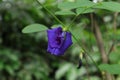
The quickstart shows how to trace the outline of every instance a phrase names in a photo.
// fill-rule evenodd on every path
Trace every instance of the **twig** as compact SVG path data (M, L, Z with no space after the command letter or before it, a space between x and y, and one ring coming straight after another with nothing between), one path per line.
M94 22L94 34L98 45L99 51L100 51L103 63L107 63L108 62L108 58L106 53L104 47L102 36L102 35L100 31L99 27L95 19Z
M61 21L50 11L42 4L38 1L40 0L36 0L36 2L44 8L49 14L53 16L55 20L59 22L64 28L65 26L62 21Z
M91 56L84 47L80 44L78 40L75 36L75 35L71 33L73 37L76 41L78 44L80 48L83 48L81 49L85 52L83 53L86 54L92 61L100 73L101 73L101 71L97 64L93 59Z
M108 57L105 51L103 42L102 35L96 20L94 20L94 33L98 46L99 50L101 54L102 62L104 63L108 63ZM106 72L105 75L106 80L112 80L112 75L110 75L110 74Z
M116 20L118 15L118 12L116 12L114 13L113 26L114 32L114 36L116 36L117 24ZM113 49L115 45L116 40L114 39L113 38L113 42L108 52L108 56L109 56Z
M107 55L109 56L113 49L115 44L115 42L113 42L109 50Z
M114 18L113 23L114 33L116 33L116 28L117 30L116 26L117 28L117 22L116 21L118 14L118 12L115 12L114 14Z

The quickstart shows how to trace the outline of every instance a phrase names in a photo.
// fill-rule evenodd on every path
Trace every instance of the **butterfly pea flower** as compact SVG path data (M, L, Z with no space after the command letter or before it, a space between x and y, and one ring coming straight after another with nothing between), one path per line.
M63 31L61 27L56 27L58 28L55 28L47 30L48 44L48 46L47 51L52 54L57 56L62 55L63 55L68 48L72 45L72 42L71 33L66 31Z

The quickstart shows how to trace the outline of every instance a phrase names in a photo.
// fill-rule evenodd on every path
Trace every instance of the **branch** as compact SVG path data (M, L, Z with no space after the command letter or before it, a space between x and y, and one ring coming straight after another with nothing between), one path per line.
M114 15L113 25L114 33L116 33L116 28L117 30L116 26L117 28L117 22L116 21L118 14L118 12L115 12Z
M96 21L94 19L94 33L97 43L99 50L101 54L103 64L104 63L108 63L108 58L104 48L104 45L101 32L100 31L99 27Z
M96 20L94 20L94 33L98 46L99 50L101 54L102 62L104 63L108 63L108 57L105 51L104 46L103 39L102 38L102 34ZM112 80L112 75L110 75L110 74L106 72L104 76L105 76L106 80Z

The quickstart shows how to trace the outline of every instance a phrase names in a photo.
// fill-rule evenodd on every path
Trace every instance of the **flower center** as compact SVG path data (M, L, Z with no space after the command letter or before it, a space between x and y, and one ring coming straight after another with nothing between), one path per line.
M55 39L57 45L60 45L61 43L61 37L56 37L56 41Z

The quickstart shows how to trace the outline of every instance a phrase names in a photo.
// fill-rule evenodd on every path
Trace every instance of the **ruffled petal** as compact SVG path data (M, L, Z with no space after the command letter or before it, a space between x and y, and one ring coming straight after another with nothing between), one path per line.
M62 28L60 27L56 28L50 30L47 30L48 38L48 46L47 51L54 55L59 56L59 55L63 55L65 51L66 51L68 47L72 45L72 41L71 34L70 32L62 32Z
M66 37L64 42L60 49L61 53L64 53L67 49L68 48L72 45L72 41L71 34L70 32L66 32Z
M63 52L62 54L59 48L53 48L49 46L51 45L48 45L47 51L51 54L58 56L63 55Z
M60 27L56 28L48 30L47 29L48 42L48 44L52 47L59 47L59 43L58 45L56 39L58 38L62 31L62 28Z

